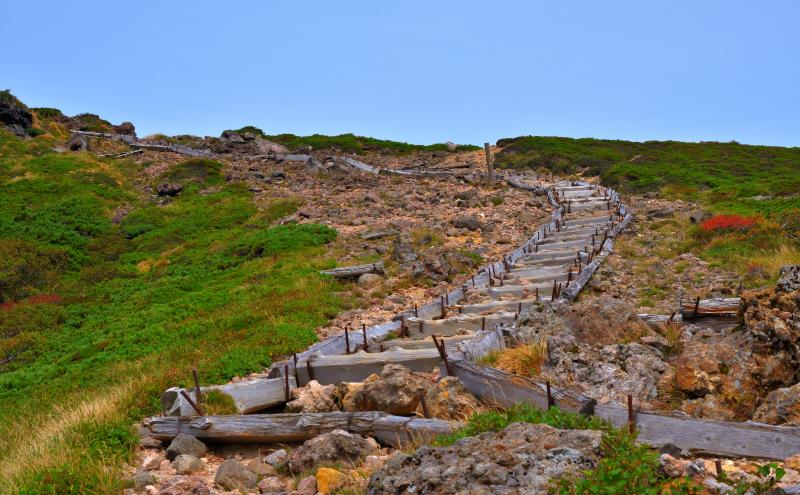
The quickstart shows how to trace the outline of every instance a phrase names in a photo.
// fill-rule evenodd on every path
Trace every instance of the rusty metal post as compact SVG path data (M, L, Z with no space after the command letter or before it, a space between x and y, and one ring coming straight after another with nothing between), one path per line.
M362 324L363 342L363 349L366 351L368 348L368 343L366 326L363 322Z
M205 414L203 410L200 405L193 400L192 399L186 392L185 390L181 390L180 392L181 394L184 398L197 413L201 416L205 416Z
M627 395L628 422L629 433L633 433L635 430L635 415L633 405L633 399L632 395Z
M550 381L546 381L546 387L547 397L548 409L554 406L554 402L551 391L551 385Z
M349 332L349 328L347 325L344 330L345 335L346 353L346 354L350 354L350 345Z
M199 376L196 368L192 370L192 373L195 386L195 390L196 396L198 403L202 401L202 397L199 380Z
M414 307L414 309L415 317L419 318L418 310L418 306L415 302Z
M309 355L307 359L307 369L309 377L309 380L315 380L315 378L312 366L312 361L313 355Z
M430 418L430 413L428 407L427 400L426 402L425 392L421 392L419 396L420 400L421 408L422 406L423 416L426 418Z
M446 316L446 311L445 298L444 296L440 296L441 312L441 317L443 320Z

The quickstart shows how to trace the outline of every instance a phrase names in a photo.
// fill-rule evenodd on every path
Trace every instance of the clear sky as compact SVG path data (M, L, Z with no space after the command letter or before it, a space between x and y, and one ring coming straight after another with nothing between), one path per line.
M715 140L800 147L800 1L491 1L220 1L1 1L0 87L8 87L30 106L55 106L70 114L92 111L115 123L130 119L141 135L158 132L218 135L222 130L252 124L270 133L352 133L419 143L443 142L476 143L525 134L632 139Z

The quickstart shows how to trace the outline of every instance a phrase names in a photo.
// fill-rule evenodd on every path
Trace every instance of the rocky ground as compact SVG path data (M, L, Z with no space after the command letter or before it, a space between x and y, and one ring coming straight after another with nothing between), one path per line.
M694 224L710 217L710 213L698 208L696 204L680 200L671 201L647 195L643 196L625 196L625 200L636 214L634 221L616 243L614 252L609 256L590 282L588 291L581 296L591 301L595 295L608 294L637 305L640 313L670 314L677 309L680 297L687 299L721 297L735 297L742 277L737 274L714 267L687 250L688 229Z
M638 408L681 411L692 416L723 420L753 419L774 424L795 424L797 416L797 342L800 293L793 287L744 293L745 307L739 328L710 328L691 324L678 328L648 329L635 315L642 312L670 314L680 298L731 296L739 292L738 276L714 268L685 251L687 225L706 216L690 203L646 197L625 198L638 217L600 269L577 304L549 307L533 313L519 328L522 343L546 343L547 354L539 375L604 402L633 396ZM323 338L351 327L385 321L399 311L439 296L448 285L459 284L479 266L521 244L550 213L545 199L500 185L490 189L475 182L482 152L422 152L399 156L375 151L359 159L370 164L398 169L459 169L460 177L410 180L396 177L320 171L301 162L275 160L275 150L257 140L233 141L221 139L226 180L246 182L261 207L269 208L278 200L299 204L299 209L278 222L323 223L336 229L340 236L328 249L339 266L382 260L386 266L386 276L363 276L346 287L357 309L345 312L317 333ZM543 425L520 425L438 449L423 447L410 454L380 449L372 440L338 430L293 448L206 452L195 445L174 458L156 451L142 450L132 474L137 486L151 493L214 493L239 487L254 493L328 493L335 490L375 493L454 492L477 486L475 493L543 493L548 479L593 466L598 457L596 432L560 431ZM361 383L322 386L315 382L296 390L288 409L294 412L380 410L403 415L421 414L419 397L424 394L435 418L462 419L483 406L455 381L388 366L381 377L373 376ZM713 480L711 459L682 460L662 455L665 472ZM181 157L158 153L159 161L147 168L140 184L166 201L173 192L167 183L153 189L152 180L166 164ZM752 462L728 460L721 467L734 478L748 479L756 470ZM787 481L799 482L798 463L786 462ZM331 151L311 151L317 163L330 164ZM149 151L136 160L153 160Z

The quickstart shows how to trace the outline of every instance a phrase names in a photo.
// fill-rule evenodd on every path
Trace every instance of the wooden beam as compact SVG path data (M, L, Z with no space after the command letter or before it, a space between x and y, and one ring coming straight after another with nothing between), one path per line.
M377 262L375 263L371 263L337 268L321 271L320 273L332 276L336 278L356 278L364 274L371 273L384 274L385 270L383 262Z
M311 373L309 373L309 363L308 359L298 362L296 372L297 378L301 386L307 383L313 378L323 385L344 382L362 381L372 374L380 374L386 364L400 364L414 371L429 372L435 368L441 359L436 349L419 349L407 350L395 348L384 352L372 353L361 351L347 355L316 356L311 358Z
M682 301L681 305L682 313L685 318L689 318L702 315L734 315L738 314L741 298L736 297L734 298L724 298L702 299L700 300L695 314L695 301Z
M491 149L490 143L486 142L484 145L486 159L487 171L487 183L490 187L494 186L495 182L495 177L494 160Z
M416 439L428 441L438 435L450 433L460 428L463 424L439 420L392 416L385 412L370 412L292 413L227 416L206 416L192 419L176 417L159 416L146 419L144 424L154 438L161 440L170 440L180 433L186 433L202 441L234 443L267 443L302 442L339 428L357 434L373 436L386 445L401 448Z
M491 367L481 365L465 360L452 359L450 363L454 376L458 377L466 389L477 397L492 404L502 407L509 407L522 402L531 404L541 409L548 409L548 401L546 384L537 382L501 371ZM596 399L551 385L551 393L554 401L554 405L565 411L577 412L585 414L593 414Z
M635 426L639 433L638 440L657 447L669 444L674 445L693 454L704 454L717 456L744 457L781 460L800 453L800 427L777 426L748 422L744 423L713 421L645 412L636 412L634 416ZM628 421L627 407L617 403L612 402L595 406L595 415L609 421L617 427L624 428Z
M200 387L201 393L204 395L211 391L218 391L231 397L238 411L243 414L248 414L280 405L286 403L285 378L264 378L225 384ZM181 389L177 387L173 387L164 392L161 398L162 404L166 412L172 415L191 416L197 413L180 393ZM289 376L289 391L297 387L294 376ZM185 389L192 400L197 400L195 389Z

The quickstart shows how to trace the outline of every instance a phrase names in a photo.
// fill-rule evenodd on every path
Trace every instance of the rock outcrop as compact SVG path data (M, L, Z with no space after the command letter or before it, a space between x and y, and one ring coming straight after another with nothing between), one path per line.
M552 478L594 467L599 457L602 432L585 430L559 430L543 424L515 423L499 432L491 432L463 439L448 447L421 447L412 454L396 453L381 470L374 472L368 484L367 493L371 495L406 493L447 493L518 494L547 493L547 486Z
M348 402L358 411L383 411L397 415L406 415L413 414L419 403L421 394L425 393L431 383L430 379L419 373L413 372L403 366L394 364L387 364L383 369L380 377L372 375L366 379L362 386L355 391Z
M289 455L287 466L293 472L297 473L315 466L321 463L342 461L347 462L357 462L362 460L367 456L376 452L379 448L377 442L371 438L351 433L338 429L329 433L323 434L307 441L301 446L293 450Z

